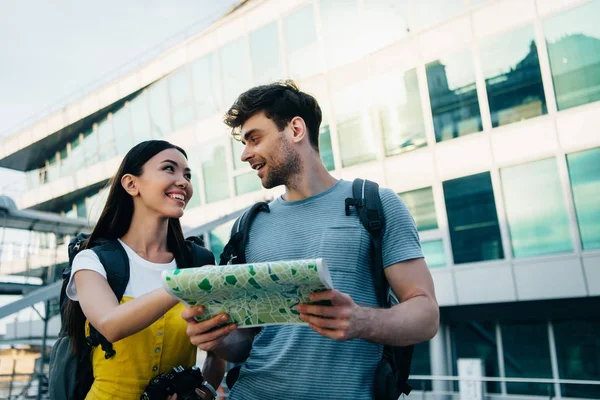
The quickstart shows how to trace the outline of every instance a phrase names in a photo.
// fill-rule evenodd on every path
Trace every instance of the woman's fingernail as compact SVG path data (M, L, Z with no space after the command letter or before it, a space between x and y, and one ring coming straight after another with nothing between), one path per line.
M226 315L224 315L221 317L221 321L225 322L229 320L229 317Z

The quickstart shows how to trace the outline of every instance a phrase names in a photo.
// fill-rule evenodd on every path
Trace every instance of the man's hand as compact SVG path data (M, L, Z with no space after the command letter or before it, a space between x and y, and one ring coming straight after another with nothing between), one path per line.
M300 314L300 318L309 324L310 328L323 336L338 340L350 340L359 337L361 332L363 319L360 307L354 302L350 296L336 290L326 290L328 291L315 292L310 295L310 300L314 302L323 301L330 301L332 305L316 305L302 304L297 306L296 309Z
M222 314L208 320L201 322L196 322L193 317L201 315L204 311L202 305L185 309L182 313L182 317L187 321L187 328L186 332L189 337L192 344L205 351L212 351L232 332L236 330L237 326L231 323L224 326L230 319L227 314Z

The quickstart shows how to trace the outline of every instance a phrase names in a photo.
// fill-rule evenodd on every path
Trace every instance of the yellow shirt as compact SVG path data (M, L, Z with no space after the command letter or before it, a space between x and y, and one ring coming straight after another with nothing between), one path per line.
M180 365L186 368L193 366L196 360L196 348L191 344L186 332L186 322L182 319L181 314L185 306L181 302L148 327L137 333L114 343L113 348L117 353L109 359L105 359L104 352L100 346L93 349L92 356L93 371L95 380L85 400L138 400L151 379L161 373L171 372L172 368ZM133 299L130 297L123 297L122 303ZM89 334L89 329L86 325L86 334Z

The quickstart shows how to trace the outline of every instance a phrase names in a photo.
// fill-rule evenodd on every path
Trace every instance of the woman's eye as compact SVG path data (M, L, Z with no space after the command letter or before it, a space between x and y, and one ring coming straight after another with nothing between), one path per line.
M191 180L191 174L185 174L184 176L187 180Z
M172 166L167 166L163 169L166 170L167 170L171 172L174 172L174 167Z

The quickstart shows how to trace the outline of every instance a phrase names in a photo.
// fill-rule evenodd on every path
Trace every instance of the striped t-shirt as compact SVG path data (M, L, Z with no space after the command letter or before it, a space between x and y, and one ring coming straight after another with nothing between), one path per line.
M303 325L265 326L255 338L251 352L230 395L231 400L285 400L342 399L366 400L372 398L373 372L381 357L382 346L358 339L343 342L324 337ZM376 306L377 302L370 266L370 238L353 209L350 216L345 215L345 199L352 196L352 182L340 180L326 191L300 201L288 202L278 198L270 204L270 213L259 213L252 225L246 253L247 262L260 262L324 257L330 271L334 288L351 296L358 305ZM423 257L415 224L406 206L395 193L388 189L380 189L386 225L383 237L383 267L407 260Z

